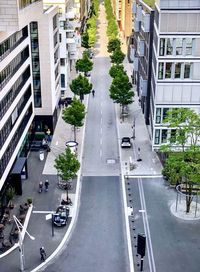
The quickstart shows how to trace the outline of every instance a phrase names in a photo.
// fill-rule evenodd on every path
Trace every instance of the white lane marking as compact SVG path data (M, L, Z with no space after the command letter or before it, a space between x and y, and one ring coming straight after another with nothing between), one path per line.
M127 206L127 200L125 184L125 178L123 174L122 155L121 149L120 146L120 139L119 128L117 120L117 109L115 104L115 114L117 130L117 134L119 151L120 163L121 181L121 185L122 189L124 214L125 224L126 233L127 245L128 252L129 264L130 272L134 272L134 266L133 253L131 241L131 235L128 215L129 217Z
M141 178L138 178L138 185L140 198L141 206L142 210L145 210L145 212L142 212L142 216L143 220L144 228L146 236L147 244L148 257L149 261L150 272L156 272L155 262L154 258L152 245L150 232L148 220L146 208L146 204L145 199L143 187L142 180Z
M102 149L100 149L100 158L102 158Z
M139 210L139 212L144 213L146 211L144 210Z

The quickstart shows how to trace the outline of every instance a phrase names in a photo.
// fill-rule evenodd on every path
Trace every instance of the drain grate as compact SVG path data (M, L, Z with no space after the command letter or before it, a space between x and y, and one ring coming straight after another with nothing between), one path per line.
M108 159L106 160L107 164L115 164L116 163L116 159Z

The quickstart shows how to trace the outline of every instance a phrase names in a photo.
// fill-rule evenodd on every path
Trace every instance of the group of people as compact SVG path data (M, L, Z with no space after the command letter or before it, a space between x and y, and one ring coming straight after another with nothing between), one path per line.
M44 187L45 187L45 191L47 192L49 187L49 181L47 180L45 180L44 185L44 186L43 186L43 182L41 180L39 183L39 192L40 194L43 190L43 187Z

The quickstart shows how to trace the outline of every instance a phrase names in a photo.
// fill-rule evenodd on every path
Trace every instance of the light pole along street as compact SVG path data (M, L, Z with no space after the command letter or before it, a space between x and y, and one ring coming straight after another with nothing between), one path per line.
M25 266L24 255L23 242L22 235L22 230L24 230L27 234L31 240L35 240L35 237L31 236L28 232L23 226L20 221L19 221L15 215L13 215L13 218L19 232L19 240L18 244L19 244L20 262L20 271L24 271L24 264Z

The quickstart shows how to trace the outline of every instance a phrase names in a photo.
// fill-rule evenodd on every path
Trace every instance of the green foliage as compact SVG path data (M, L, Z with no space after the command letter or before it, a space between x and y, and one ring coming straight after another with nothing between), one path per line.
M89 43L89 35L87 31L85 31L82 35L81 43L82 47L86 48L90 48Z
M121 64L123 61L125 57L125 55L121 50L120 48L117 48L113 53L110 58L111 58L111 62L117 64Z
M9 201L13 199L15 194L15 189L13 187L9 187L6 192L6 195Z
M112 7L111 2L110 0L105 0L104 3L105 8L106 12L106 17L108 22L107 31L107 35L109 40L116 39L118 36L118 28L115 16L114 16Z
M110 54L111 53L117 49L121 49L120 48L121 43L119 39L113 39L109 41L107 46L107 50Z
M91 10L90 17L87 21L86 26L87 26L87 30L83 33L82 38L82 46L86 48L88 48L93 47L96 41L97 27L97 23L98 9L99 3L97 0L93 0Z
M168 110L166 118L164 119L164 123L166 123L169 128L177 129L176 130L176 134L172 137L170 138L170 142L169 149L171 146L171 144L182 147L182 151L185 151L185 147L195 150L198 145L198 140L200 136L200 115L196 113L192 110L188 108L176 108Z
M114 103L118 103L123 106L126 105L131 104L133 101L134 93L135 92L131 91L132 85L129 81L128 75L122 74L121 75L114 78L111 85L109 90L110 92L110 96L114 101Z
M111 67L109 71L110 76L113 78L118 77L120 77L121 74L126 74L126 71L125 73L123 65L115 65L111 66Z
M70 88L72 92L76 95L83 95L88 94L90 93L92 89L92 85L85 76L79 75L78 77L71 81L73 82L70 84Z
M61 178L63 180L68 181L71 179L75 178L78 170L79 170L80 166L80 164L78 160L76 159L76 155L72 153L69 147L67 147L63 153L58 156L55 160L55 165L54 165L58 172L58 174Z
M72 125L76 127L80 127L83 126L83 120L85 117L85 108L84 104L81 103L79 99L74 98L72 102L67 108L63 109L62 116L63 120L67 123Z
M183 183L184 181L186 188L186 212L190 212L190 207L192 200L192 195L194 186L200 187L200 182L199 178L200 174L200 148L198 144L198 140L200 136L200 116L192 110L187 108L176 108L168 110L167 116L164 120L164 122L169 128L173 128L176 132L174 135L169 137L169 143L163 148L161 145L161 151L165 152L167 151L169 155L166 161L164 166L163 173L168 179L171 184ZM179 151L181 150L182 152L173 152L176 148L177 147Z
M88 57L87 54L83 54L83 58L78 60L77 59L76 66L76 71L83 72L85 73L91 71L93 67L93 64Z

